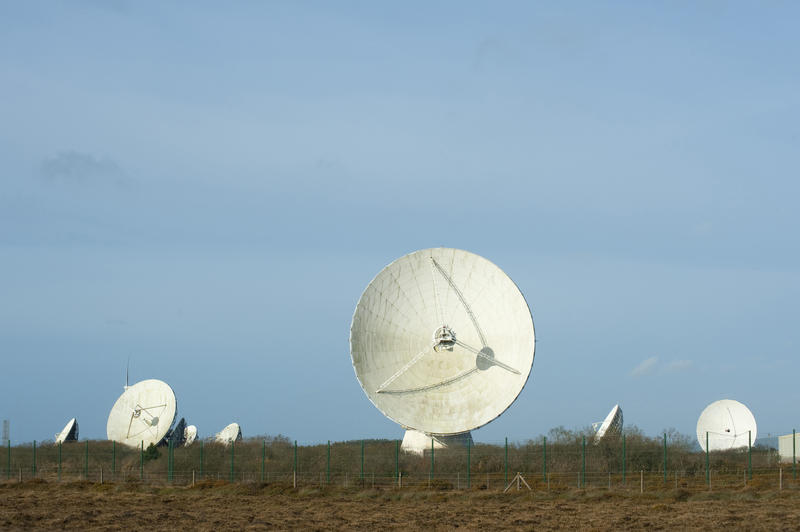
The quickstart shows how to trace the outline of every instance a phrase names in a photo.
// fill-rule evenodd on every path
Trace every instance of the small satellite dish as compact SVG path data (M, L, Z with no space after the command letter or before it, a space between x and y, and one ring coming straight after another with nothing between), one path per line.
M528 380L534 357L534 327L529 307L516 285L501 269L487 259L466 251L449 248L435 248L417 251L400 258L385 267L366 287L355 309L350 334L351 357L356 377L369 400L386 416L407 429L424 433L427 444L423 449L409 445L420 438L404 438L404 450L419 453L430 447L430 438L444 442L451 436L467 433L495 419L513 403Z
M621 409L617 403L612 409L602 422L593 423L593 427L596 431L594 439L595 443L599 443L606 434L619 434L622 432L623 424L623 414Z
M117 399L110 412L107 424L107 433L108 439L132 447L138 447L143 444L146 449L150 444L158 445L170 431L177 415L177 404L174 392L169 385L162 381L154 379L148 379L126 387L124 393Z
M76 418L72 418L66 425L63 430L56 434L54 439L56 444L62 443L68 441L77 441L79 433L78 422L77 424Z
M225 427L222 431L215 435L215 442L224 444L228 445L234 441L242 440L242 434L241 429L238 423L231 423Z
M713 402L704 409L697 422L697 437L702 449L706 452L706 437L708 437L708 446L710 451L725 450L747 447L751 442L755 442L757 434L757 427L755 419L751 411L743 404L734 400L724 399Z
M188 446L192 445L197 438L197 427L193 425L188 425L184 430L184 446Z

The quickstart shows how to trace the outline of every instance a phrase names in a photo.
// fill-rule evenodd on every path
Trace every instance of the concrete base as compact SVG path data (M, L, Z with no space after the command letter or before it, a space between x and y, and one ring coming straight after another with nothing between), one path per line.
M455 435L440 435L428 434L414 430L407 430L402 441L401 448L404 452L415 454L421 456L427 451L431 451L432 439L434 450L452 447L466 447L468 442L473 443L471 432L468 432Z

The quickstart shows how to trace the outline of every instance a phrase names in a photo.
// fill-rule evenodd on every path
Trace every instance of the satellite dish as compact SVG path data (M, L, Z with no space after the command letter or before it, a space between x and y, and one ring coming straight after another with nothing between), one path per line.
M622 432L623 424L623 414L621 409L617 403L612 409L603 421L598 423L593 423L593 427L596 431L594 439L595 443L599 443L606 434L619 434Z
M224 444L228 446L231 442L242 440L242 434L241 429L238 423L232 423L227 425L224 429L215 435L215 442Z
M66 441L77 441L79 432L78 424L75 418L71 418L63 429L63 430L56 434L54 438L56 444L62 443Z
M170 430L165 438L168 443L172 444L173 448L181 445L184 441L184 434L186 427L186 422L184 418L181 418L174 428Z
M107 433L108 439L132 447L138 447L143 444L146 449L150 444L158 445L170 431L177 415L177 405L175 395L170 386L162 381L154 379L148 379L126 387L125 391L117 400L113 406L109 415L107 425Z
M408 430L423 433L429 450L431 437L445 445L452 436L467 433L495 419L513 403L528 380L534 357L534 327L529 307L516 285L499 267L484 258L466 251L449 248L434 248L413 252L389 264L369 283L356 306L350 332L351 357L357 379L369 399L383 414ZM409 444L419 438L407 434L402 449L419 453L425 449ZM464 436L455 440L466 441Z
M755 418L749 409L743 404L734 400L724 399L713 402L704 409L697 422L697 437L702 449L706 452L706 437L708 437L708 446L710 451L725 450L746 447L756 440L757 430Z
M197 427L193 425L188 425L184 430L184 446L188 446L192 445L197 438Z

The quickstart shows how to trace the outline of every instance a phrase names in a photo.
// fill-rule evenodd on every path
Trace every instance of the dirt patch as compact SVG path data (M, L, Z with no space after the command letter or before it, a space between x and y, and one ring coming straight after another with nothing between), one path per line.
M205 483L192 488L182 488L131 483L112 484L24 482L0 484L0 529L62 529L109 530L190 528L194 530L245 529L367 529L390 528L448 530L459 528L474 529L592 529L599 530L728 528L754 530L797 529L800 522L800 492L737 492L717 493L715 497L681 490L645 496L602 491L558 494L543 492L518 492L506 494L482 491L347 490L341 489L294 489L282 485Z

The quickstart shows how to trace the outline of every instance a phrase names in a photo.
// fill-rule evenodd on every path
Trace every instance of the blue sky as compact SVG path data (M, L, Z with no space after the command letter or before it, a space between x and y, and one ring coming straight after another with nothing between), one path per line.
M711 401L732 397L751 407L763 436L800 428L795 410L800 282L798 151L800 136L800 73L796 3L592 2L417 3L325 2L158 3L85 1L0 4L0 349L3 361L0 418L9 419L14 442L48 439L75 415L83 437L104 438L107 413L121 392L128 356L133 380L161 378L177 391L179 410L205 437L238 420L246 436L281 433L302 442L402 436L402 430L373 407L357 384L349 358L348 333L353 310L368 281L387 263L414 250L441 245L465 249L492 259L516 281L533 310L538 342L532 377L512 408L473 435L478 442L535 438L557 425L582 429L620 402L626 419L653 436L669 426L691 435L700 412Z

